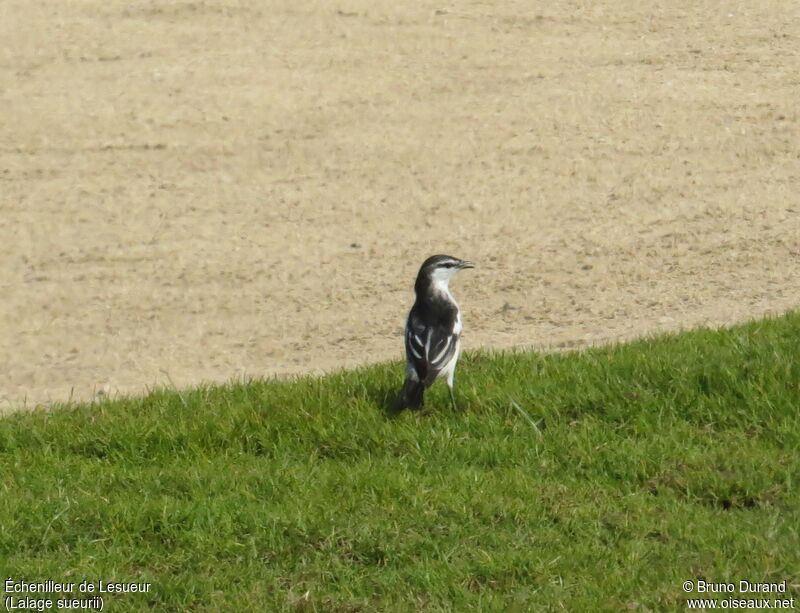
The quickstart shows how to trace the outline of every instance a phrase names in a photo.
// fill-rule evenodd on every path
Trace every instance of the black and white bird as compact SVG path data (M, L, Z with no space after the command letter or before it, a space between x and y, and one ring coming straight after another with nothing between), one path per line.
M475 267L472 262L445 255L434 255L425 260L418 273L415 284L416 300L408 315L405 331L405 347L407 359L406 377L401 398L402 408L419 408L423 403L424 391L440 377L445 377L450 393L451 400L455 410L455 399L453 389L455 367L459 356L462 321L459 307L449 290L449 281L459 270Z

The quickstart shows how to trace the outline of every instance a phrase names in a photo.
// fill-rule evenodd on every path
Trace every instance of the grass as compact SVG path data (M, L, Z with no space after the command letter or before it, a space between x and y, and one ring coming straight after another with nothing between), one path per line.
M182 391L158 390L145 397L120 399L11 416L0 420L0 578L150 582L147 594L105 594L106 610L266 610L349 611L679 610L686 608L682 582L700 577L713 582L788 581L789 597L800 595L800 359L800 313L722 330L700 330L574 353L467 353L459 367L457 391L461 412L451 411L445 386L434 388L424 412L393 414L386 410L403 374L399 363L292 381L256 381Z

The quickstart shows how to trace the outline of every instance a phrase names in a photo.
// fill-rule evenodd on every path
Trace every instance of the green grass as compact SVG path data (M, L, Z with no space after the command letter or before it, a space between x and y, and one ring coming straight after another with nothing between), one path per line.
M0 578L151 582L148 594L106 595L106 610L286 610L357 611L668 610L684 608L683 581L700 577L712 581L788 581L790 596L800 596L800 359L800 313L722 330L702 330L574 353L467 353L459 367L457 391L461 412L452 412L445 386L434 388L423 412L393 415L386 409L401 381L402 365L394 363L319 378L241 383L176 392L161 389L146 396L15 415L0 420Z

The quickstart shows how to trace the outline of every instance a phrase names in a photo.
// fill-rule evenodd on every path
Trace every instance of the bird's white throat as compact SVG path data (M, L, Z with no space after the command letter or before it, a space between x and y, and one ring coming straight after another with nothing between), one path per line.
M442 294L448 297L450 300L454 301L453 297L449 289L449 282L455 273L454 269L439 268L439 269L434 270L431 276L431 288L432 292Z

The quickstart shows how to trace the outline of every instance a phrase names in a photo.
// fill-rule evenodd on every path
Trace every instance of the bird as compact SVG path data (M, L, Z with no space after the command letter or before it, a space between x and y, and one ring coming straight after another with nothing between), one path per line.
M462 321L459 307L449 289L449 282L454 275L461 270L475 267L474 263L447 255L433 255L425 260L419 270L414 286L416 298L407 318L404 334L405 349L407 361L405 380L400 400L401 408L419 409L424 403L424 391L442 376L446 379L453 408L457 409L453 387L455 368L459 356Z

